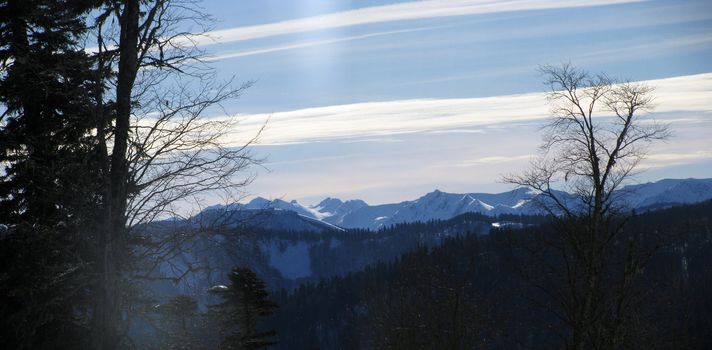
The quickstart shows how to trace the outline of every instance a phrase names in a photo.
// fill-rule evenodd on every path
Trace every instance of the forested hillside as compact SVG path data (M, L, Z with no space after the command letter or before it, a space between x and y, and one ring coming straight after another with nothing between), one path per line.
M542 267L539 253L533 262L535 249L546 250L545 259L558 263L555 250L541 243L551 235L550 226L542 225L520 229L499 229L486 236L464 234L448 238L438 247L417 249L404 255L395 262L374 264L361 271L300 287L293 292L283 291L275 294L274 299L280 307L266 324L279 332L278 349L319 348L467 349L472 348L516 349L548 349L562 347L559 334L565 330L557 309L543 286L557 283L557 277ZM625 331L637 334L639 339L648 343L630 344L635 348L664 349L702 349L712 347L712 324L708 317L712 307L712 202L676 207L647 213L634 217L619 244L624 245L633 238L643 242L653 255L635 289L637 314L629 316Z

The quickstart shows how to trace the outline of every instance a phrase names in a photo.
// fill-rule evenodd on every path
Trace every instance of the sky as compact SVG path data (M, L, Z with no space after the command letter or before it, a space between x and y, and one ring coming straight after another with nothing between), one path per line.
M264 167L254 168L257 178L246 190L249 196L289 199L313 205L326 197L366 200L370 205L414 199L435 189L451 192L502 192L513 187L500 181L503 175L525 171L542 141L541 128L549 116L538 66L566 62L595 73L604 72L612 77L646 82L655 87L655 110L648 116L670 124L674 137L653 146L635 182L655 181L663 178L712 177L712 1L622 0L545 1L535 0L507 1L436 0L414 1L263 0L259 1L204 0L203 11L215 17L210 37L199 42L221 79L256 82L239 99L224 106L228 114L241 120L230 141L238 145L268 121L254 152L265 159Z

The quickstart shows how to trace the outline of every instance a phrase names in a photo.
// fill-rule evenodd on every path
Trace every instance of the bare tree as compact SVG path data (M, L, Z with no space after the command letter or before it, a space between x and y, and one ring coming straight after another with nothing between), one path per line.
M626 207L620 189L631 177L646 153L646 148L651 142L667 138L670 134L668 127L645 118L645 114L653 105L653 88L643 83L629 82L617 82L603 74L593 75L567 64L557 66L545 66L541 68L550 89L547 97L552 109L552 116L546 128L540 157L525 174L505 178L506 182L532 188L541 195L537 197L540 205L555 218L556 236L548 243L560 258L556 266L548 265L564 286L551 291L551 286L539 286L557 302L554 312L568 329L562 336L568 349L610 349L622 346L631 336L629 327L635 320L631 309L635 300L634 283L648 260L651 252L634 240L621 242L623 228L631 213Z
M146 269L141 276L147 277L162 263L177 255L179 250L190 237L186 231L152 237L134 229L155 219L182 214L180 208L188 203L199 204L206 193L220 192L225 200L234 200L253 177L244 171L259 161L248 152L258 135L253 135L238 145L231 144L227 137L232 135L236 123L233 118L211 119L205 117L206 111L225 111L220 108L223 102L236 98L250 83L234 86L231 81L220 83L216 81L213 70L204 64L202 51L196 44L196 39L206 32L208 19L193 0L108 0L96 18L97 50L96 114L98 146L103 162L104 183L102 224L98 241L99 257L97 273L99 278L96 308L94 314L93 348L114 349L126 334L129 321L126 317L127 297L138 268Z

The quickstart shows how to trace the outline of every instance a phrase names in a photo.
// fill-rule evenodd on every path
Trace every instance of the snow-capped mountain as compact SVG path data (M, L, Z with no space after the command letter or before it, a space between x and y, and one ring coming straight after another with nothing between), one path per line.
M367 203L361 200L349 200L344 202L339 199L331 198L327 198L311 209L317 210L323 216L324 220L332 224L338 225L342 225L344 217L364 207L368 207Z
M263 209L267 209L290 210L307 217L318 219L322 219L324 217L318 211L303 205L295 200L289 202L279 199L269 200L261 197L257 197L241 207L244 209L249 209L254 210Z
M521 188L498 194L476 193L462 194L448 193L437 190L415 200L389 204L375 205L371 206L361 200L352 200L344 201L334 198L326 198L318 204L313 206L307 206L295 201L288 202L280 199L270 200L258 197L246 204L239 205L240 208L253 210L258 209L269 209L293 211L300 215L344 228L362 228L375 230L394 224L419 221L438 220L446 220L461 214L471 212L489 215L510 214L532 214L541 213L540 209L531 202L535 194L528 189Z
M448 219L464 213L473 212L488 215L515 214L530 215L543 213L534 200L537 194L525 188L519 188L511 191L496 194L480 193L448 193L436 190L417 199L398 203L377 205L372 206L360 200L343 201L335 198L327 198L313 206L304 205L294 200L289 202L280 199L270 200L258 197L246 204L238 204L239 208L255 210L260 209L271 209L295 212L303 217L344 228L362 228L374 230L394 224L421 221ZM657 182L626 186L621 191L623 198L629 207L643 210L676 204L687 204L712 199L712 179L665 179ZM561 197L566 200L569 196L561 192Z
M448 219L464 213L471 212L493 215L516 212L531 206L529 203L534 195L524 188L498 194L483 194L479 193L465 194L448 193L437 190L415 200L398 203L372 206L365 206L344 216L339 222L333 224L348 228L363 228L376 229L394 224L406 222L425 221L436 219ZM533 210L527 210L529 214Z
M700 202L712 198L712 179L664 179L657 182L626 186L623 190L625 198L629 206L642 209L648 209L667 206L677 204L688 204Z
M307 231L312 232L343 231L344 229L315 217L311 211L301 207L295 202L294 207L284 206L285 201L275 203L281 207L267 205L263 207L251 208L246 205L214 206L203 211L187 222L205 227L222 227L252 229L256 228L271 231Z

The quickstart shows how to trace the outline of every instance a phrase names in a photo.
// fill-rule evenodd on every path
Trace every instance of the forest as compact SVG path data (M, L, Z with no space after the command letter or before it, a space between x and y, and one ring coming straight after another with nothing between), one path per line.
M274 348L405 349L541 349L560 348L567 331L566 319L561 319L554 292L561 289L565 283L555 271L548 272L541 264L553 265L561 262L554 247L541 243L553 234L549 223L520 229L499 229L485 236L465 233L445 240L439 247L416 249L391 262L382 262L345 276L302 285L292 292L280 291L274 298L280 306L265 322L265 327L279 331L280 342ZM712 247L712 202L659 210L634 216L622 242L636 239L656 251L647 263L643 274L631 291L635 296L623 327L629 342L623 348L674 349L704 349L710 347L711 323L707 316L711 310L712 263L709 252ZM607 276L613 281L617 277L613 268Z

